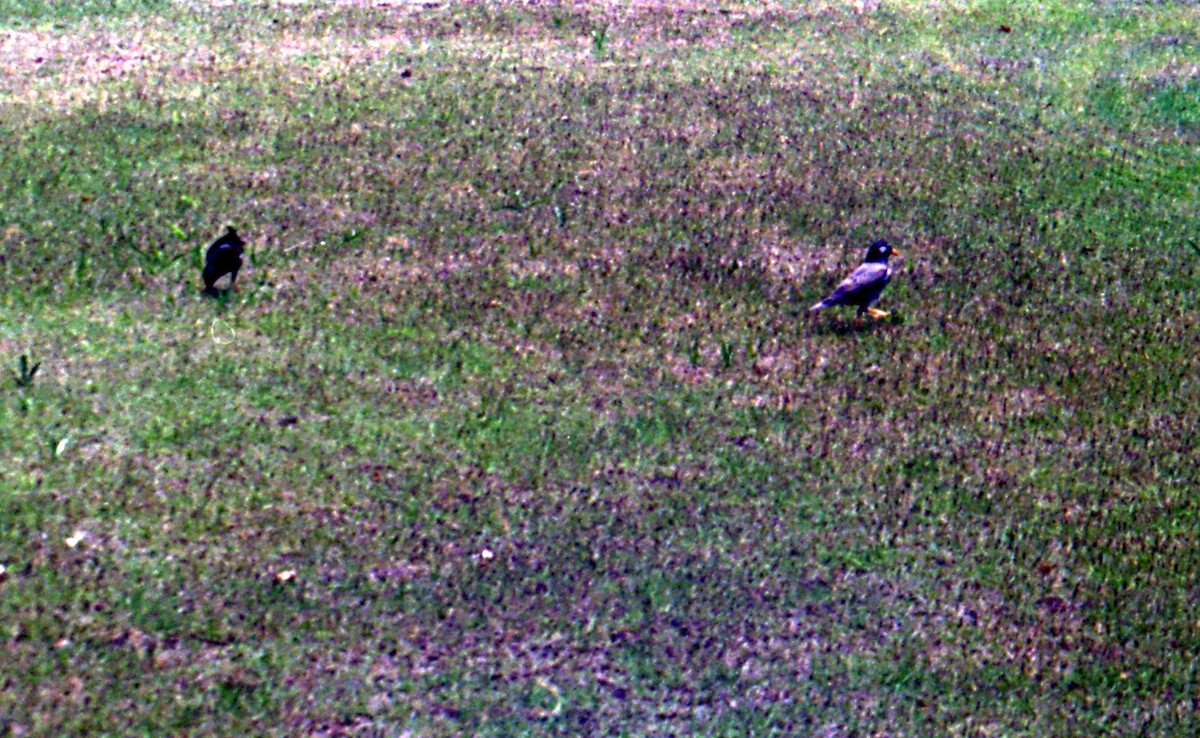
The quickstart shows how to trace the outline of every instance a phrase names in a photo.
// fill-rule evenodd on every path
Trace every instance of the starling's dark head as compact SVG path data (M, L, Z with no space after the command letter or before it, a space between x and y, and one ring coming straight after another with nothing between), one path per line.
M899 252L893 250L889 243L885 240L881 239L871 243L867 250L864 262L869 263L886 263L891 256L895 255L899 256Z
M227 231L222 240L235 248L236 252L240 254L244 252L245 243L238 235L233 226L227 226Z

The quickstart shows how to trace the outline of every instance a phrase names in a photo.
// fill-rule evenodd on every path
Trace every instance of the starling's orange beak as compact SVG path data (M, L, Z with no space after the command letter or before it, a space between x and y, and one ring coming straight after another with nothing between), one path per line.
M903 257L903 253L898 250L894 248L892 250L892 254L890 254L894 257Z

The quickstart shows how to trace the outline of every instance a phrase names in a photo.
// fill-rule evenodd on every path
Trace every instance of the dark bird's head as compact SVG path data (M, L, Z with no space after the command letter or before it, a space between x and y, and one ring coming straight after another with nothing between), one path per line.
M231 245L234 246L238 253L244 252L245 243L238 235L233 226L227 226L227 230L222 239L222 241Z
M865 263L887 263L888 259L893 255L900 256L899 252L893 250L889 243L885 240L881 239L871 243L867 250L864 260Z

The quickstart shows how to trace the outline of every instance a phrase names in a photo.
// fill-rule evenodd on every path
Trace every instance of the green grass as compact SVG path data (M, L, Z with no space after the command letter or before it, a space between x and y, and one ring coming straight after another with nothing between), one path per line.
M123 2L73 7L40 2L0 5L9 40L1 47L0 258L0 724L15 734L364 735L1189 735L1197 733L1198 551L1196 247L1198 11L1188 4L998 3L931 5L753 4L626 12L603 6L313 4L295 7ZM882 304L894 319L860 326L847 315L805 313L878 236L905 253ZM248 239L249 262L232 293L215 301L199 294L201 249L231 223Z

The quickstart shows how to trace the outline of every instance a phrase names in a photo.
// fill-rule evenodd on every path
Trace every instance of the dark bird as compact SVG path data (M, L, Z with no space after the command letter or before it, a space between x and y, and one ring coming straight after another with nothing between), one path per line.
M237 234L233 227L229 226L226 233L219 238L208 248L205 259L205 264L202 275L205 286L205 292L211 295L215 295L216 291L214 286L217 280L226 274L230 274L230 289L234 285L238 271L242 267L245 243Z
M871 307L878 299L890 280L892 272L887 260L893 255L900 256L899 252L894 251L886 240L877 240L868 247L863 263L838 285L830 295L810 308L810 312L837 305L853 305L858 307L858 316L868 312L874 318L887 317L888 313Z

